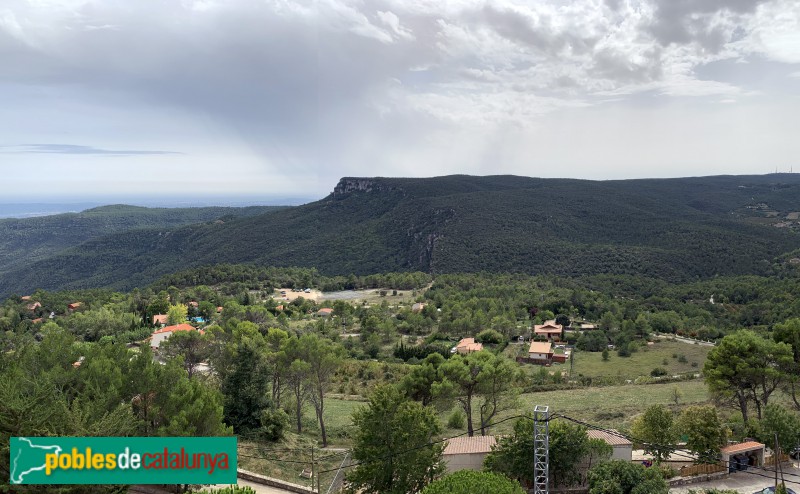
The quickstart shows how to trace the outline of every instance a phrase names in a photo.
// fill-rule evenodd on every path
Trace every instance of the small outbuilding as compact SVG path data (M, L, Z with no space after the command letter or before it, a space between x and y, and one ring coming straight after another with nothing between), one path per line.
M587 436L591 439L598 439L602 440L614 448L611 458L613 460L617 460L632 461L632 456L633 446L632 442L619 435L613 434L617 431L612 430L609 432L591 429L587 431Z
M531 342L529 349L529 359L535 363L543 365L551 364L552 363L554 351L553 351L551 342Z
M743 443L731 444L720 449L722 464L728 467L730 472L738 470L745 470L749 467L764 465L765 449L765 445L754 441L741 442Z
M494 436L479 436L467 437L463 436L448 440L448 442L443 453L443 458L446 464L447 472L452 473L461 470L475 470L479 471L483 470L483 462L488 454L496 444L496 440Z

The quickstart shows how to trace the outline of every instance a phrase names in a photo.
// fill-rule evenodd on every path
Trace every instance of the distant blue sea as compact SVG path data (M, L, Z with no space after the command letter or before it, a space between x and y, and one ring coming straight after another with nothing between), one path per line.
M101 203L88 203L44 203L22 204L0 204L0 218L24 218L37 217L72 212L77 212L81 211L102 205Z
M0 218L27 218L36 217L81 211L104 205L115 204L127 204L148 207L168 207L166 208L217 206L240 207L258 205L299 205L319 199L310 197L245 197L180 197L172 199L167 199L156 197L145 197L111 198L90 202L28 203L18 203L0 204Z

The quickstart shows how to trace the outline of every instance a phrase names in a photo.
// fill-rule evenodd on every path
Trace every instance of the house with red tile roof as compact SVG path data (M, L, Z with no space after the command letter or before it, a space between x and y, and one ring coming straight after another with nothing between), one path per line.
M189 324L185 323L181 324L164 327L153 332L150 338L150 345L153 350L157 349L163 341L167 340L174 332L183 331L197 331L194 327ZM205 334L201 329L198 333Z
M153 315L153 319L152 324L155 325L166 326L168 323L168 315L166 314L156 314L158 315Z
M327 317L331 316L333 312L333 308L322 308L317 311L316 315L320 317Z
M29 311L35 311L36 309L41 307L41 305L39 301L35 302L26 306Z
M554 320L549 320L540 325L534 325L534 335L537 336L543 337L549 341L560 341L563 334L563 326L559 324L556 324Z
M67 310L73 311L79 308L83 305L82 302L74 302L69 304L68 304L67 308L69 309Z
M536 363L547 365L553 362L552 361L554 352L552 348L552 344L549 342L535 342L535 341L530 344L528 357Z
M483 344L475 342L474 338L462 338L454 348L455 352L451 350L452 353L466 354L483 350Z
M761 443L753 441L749 441L740 443L728 445L720 449L721 462L730 469L735 469L737 465L760 466L764 465L765 449L765 445Z

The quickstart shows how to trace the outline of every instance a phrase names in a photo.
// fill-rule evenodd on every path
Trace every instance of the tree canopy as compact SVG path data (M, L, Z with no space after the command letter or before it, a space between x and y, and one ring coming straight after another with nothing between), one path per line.
M394 386L384 385L376 388L372 394L367 405L359 408L352 416L356 429L353 445L353 457L359 464L345 477L349 492L384 494L402 494L420 491L443 471L442 456L444 443L431 443L440 430L438 418L433 410L416 402L410 401Z

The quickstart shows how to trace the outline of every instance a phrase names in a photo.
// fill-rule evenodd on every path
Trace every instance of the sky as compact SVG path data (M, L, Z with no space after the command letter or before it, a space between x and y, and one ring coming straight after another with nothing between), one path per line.
M391 176L418 177L458 174L610 179L763 173L800 169L800 0L453 0L1 0L0 5L0 202L45 202L49 200L86 200L147 195L155 197L220 196L321 198L344 176Z

